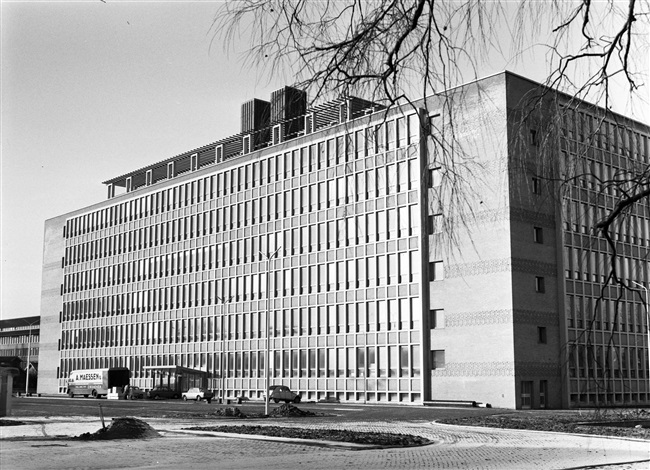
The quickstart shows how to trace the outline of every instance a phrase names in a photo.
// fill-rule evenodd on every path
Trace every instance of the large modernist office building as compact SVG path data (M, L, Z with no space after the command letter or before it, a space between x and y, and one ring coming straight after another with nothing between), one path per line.
M225 396L262 397L267 370L272 384L285 384L309 401L334 396L342 401L417 404L433 400L472 400L512 409L650 403L647 331L643 291L607 286L608 246L590 230L593 222L616 203L614 190L600 187L598 180L650 162L649 127L553 92L507 71L405 107L388 111L361 99L348 98L309 109L303 92L289 87L278 91L267 101L253 100L242 105L242 133L107 180L108 200L48 220L45 225L42 297L39 392L65 393L67 375L74 369L125 366L131 369L133 384L148 388L160 382L182 387L201 382ZM650 210L647 201L635 208L614 232L622 278L649 286ZM540 115L529 113L526 104L542 92L546 96ZM557 133L546 132L548 122L557 123ZM451 114L455 132L449 133Z

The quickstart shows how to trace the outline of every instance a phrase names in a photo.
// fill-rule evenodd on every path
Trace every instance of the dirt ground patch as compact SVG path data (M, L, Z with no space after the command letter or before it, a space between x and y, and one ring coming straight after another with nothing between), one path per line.
M587 412L544 411L516 412L493 415L480 415L469 417L441 419L439 423L471 426L544 431L634 438L650 440L650 425L646 425L650 416L645 410L618 410L614 412L591 411ZM401 446L422 445L430 442L423 439L387 433L357 433L324 429L312 429L266 426L216 426L190 429L247 434L260 434L280 437L337 441L388 446ZM319 416L314 413L302 410L290 404L286 404L272 411L267 418L296 418ZM230 407L220 411L222 416L230 416L242 418L261 418L265 415L245 415L237 408Z
M310 411L302 410L297 407L290 404L286 404L274 409L269 413L269 417L311 417L316 416L316 413Z
M519 429L596 435L645 439L650 440L650 427L647 423L650 418L650 414L643 410L623 411L613 413L591 412L586 413L578 412L541 412L519 413L485 416L480 416L446 419L439 420L440 423L471 426L477 426L510 429Z
M73 438L80 440L102 440L125 439L144 439L160 437L160 434L156 431L148 424L140 419L127 417L114 418L108 427L100 429L94 433L85 433Z
M241 434L251 434L278 437L331 441L371 445L383 447L407 447L431 444L430 440L417 436L387 433L365 432L358 432L347 430L321 429L309 429L292 427L235 425L231 426L197 427L186 429L193 430Z
M187 429L194 430L246 434L254 434L278 437L331 441L364 444L386 447L400 447L417 446L429 444L429 440L416 436L385 433L357 432L346 430L318 429L309 429L293 427L236 425L231 426L194 427ZM303 418L320 416L313 412L301 409L291 404L285 404L269 412L268 418ZM265 415L245 415L237 408L228 407L217 412L221 416L230 416L244 418L261 418Z

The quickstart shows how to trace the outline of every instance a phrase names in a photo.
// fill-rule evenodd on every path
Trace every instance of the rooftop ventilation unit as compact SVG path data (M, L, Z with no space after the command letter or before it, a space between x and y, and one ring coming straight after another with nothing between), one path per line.
M294 138L300 132L304 130L304 116L306 112L307 96L305 91L290 87L285 87L273 92L271 96L271 106L270 111L271 119L270 123L272 126L283 123L279 140L282 142Z
M269 127L270 111L271 105L269 102L257 99L252 99L242 104L241 113L241 134L249 134L251 138L248 151L253 151L260 148L264 145L265 146L270 137Z

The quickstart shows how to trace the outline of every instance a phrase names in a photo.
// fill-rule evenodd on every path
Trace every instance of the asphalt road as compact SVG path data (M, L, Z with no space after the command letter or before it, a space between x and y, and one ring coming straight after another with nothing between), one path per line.
M236 406L245 414L264 414L264 402L245 402L239 405L224 405L213 403L176 400L115 400L84 398L71 398L63 397L12 397L12 417L34 417L99 416L101 406L102 413L107 417L134 416L156 418L173 416L190 418L204 416L226 406ZM511 410L476 408L436 408L420 406L403 406L325 403L314 403L304 402L297 405L300 409L324 414L340 420L360 421L389 420L412 421L433 421L438 419L480 415L510 413ZM271 410L283 404L270 403Z

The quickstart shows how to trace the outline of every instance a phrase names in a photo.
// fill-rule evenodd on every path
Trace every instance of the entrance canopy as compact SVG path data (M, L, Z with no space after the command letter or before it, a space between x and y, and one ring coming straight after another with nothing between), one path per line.
M158 385L167 386L179 392L183 392L193 387L207 387L207 372L174 365L166 366L145 366L143 370L148 371L153 381L154 386Z

